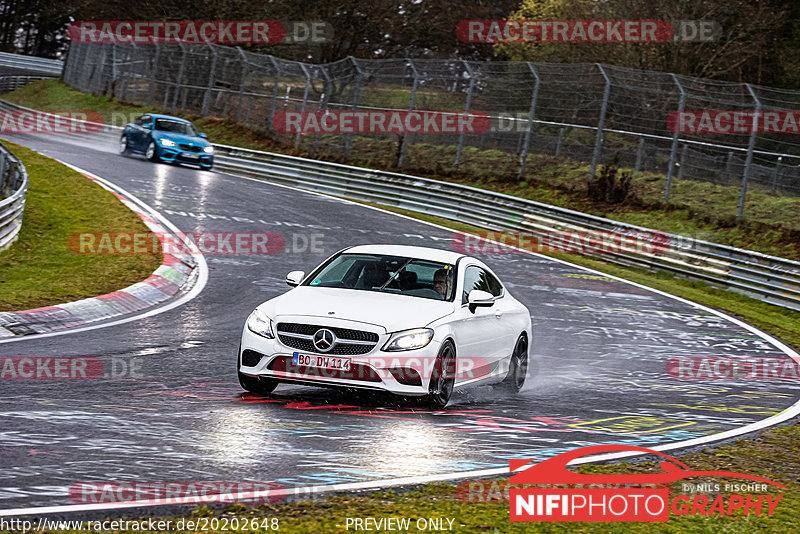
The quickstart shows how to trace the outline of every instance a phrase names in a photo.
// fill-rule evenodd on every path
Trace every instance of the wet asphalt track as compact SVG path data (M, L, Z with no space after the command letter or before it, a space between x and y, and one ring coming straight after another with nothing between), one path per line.
M0 509L71 504L68 487L84 481L276 481L288 486L320 485L383 480L508 466L510 458L543 458L586 444L625 443L651 446L707 436L746 425L785 410L798 399L797 381L679 381L665 372L667 359L678 356L786 357L783 352L750 331L709 312L641 288L543 258L519 254L484 256L515 296L528 306L533 316L532 370L520 396L503 398L486 385L455 394L446 411L431 413L388 397L350 396L337 391L284 385L266 399L242 393L235 375L235 353L243 320L257 304L288 289L282 280L289 270L311 268L338 248L361 243L391 243L451 247L451 232L341 201L213 172L150 163L139 157L121 158L112 146L97 146L91 141L31 136L7 136L11 140L96 173L136 195L185 231L279 231L290 244L294 233L321 234L324 253L284 252L270 256L208 256L209 279L204 291L191 302L163 314L122 325L75 334L0 344L0 356L74 356L139 362L141 377L62 381L2 380L0 393Z

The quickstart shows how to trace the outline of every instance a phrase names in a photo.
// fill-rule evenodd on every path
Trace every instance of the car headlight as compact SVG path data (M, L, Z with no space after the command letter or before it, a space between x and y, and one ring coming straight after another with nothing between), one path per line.
M247 326L249 330L256 334L269 339L274 339L274 335L272 325L272 321L264 314L258 310L254 310L247 319Z
M168 139L161 139L159 140L162 145L162 146L169 147L175 147L176 145L176 143L175 142Z
M213 146L206 146L208 147L204 147L204 152L209 153L213 153L214 151L214 150Z
M422 348L429 344L433 337L434 333L433 329L423 328L407 330L393 334L382 349L384 351L402 351Z

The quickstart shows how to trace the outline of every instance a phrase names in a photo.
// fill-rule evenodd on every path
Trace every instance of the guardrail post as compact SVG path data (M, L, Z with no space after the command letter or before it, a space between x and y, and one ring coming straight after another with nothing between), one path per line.
M675 159L678 146L679 132L677 127L675 132L673 132L669 163L667 171L663 195L662 202L667 203L669 199L672 179L675 163ZM680 114L684 111L685 101L685 91L675 74L670 74L680 92L680 98L678 108L678 113ZM681 172L682 168L678 171Z
M357 61L353 56L348 56L348 58L353 64L356 69L357 75L356 84L354 92L353 101L351 105L351 109L356 112L360 99L360 94L364 76L364 73ZM345 138L345 149L344 156L346 160L349 160L352 143L352 134L348 133Z
M751 172L752 162L761 109L761 103L750 84L744 84L749 92L755 103L755 111L753 115L752 126L752 130L748 146L744 172L743 175L739 202L737 208L737 219L741 219L743 215L746 198L747 187Z
M534 85L529 110L527 128L524 137L524 143L520 159L520 165L518 173L518 179L522 178L525 168L533 128L536 104L538 96L540 82L540 78L535 68L531 62L526 62L530 70L534 77Z
M600 63L595 63L605 80L605 84L597 130L596 138L590 170L589 183L593 183L596 175L596 170L600 157L603 138L603 130L605 117L607 110L607 106L610 93L611 82L605 71Z
M419 81L419 74L412 60L408 59L406 64L411 68L414 78L413 80L408 109L409 112L414 111L416 95ZM405 133L402 138L397 164L398 169L403 168L403 161L406 148L409 142L410 133Z
M241 59L241 77L238 97L237 114L237 122L242 122L242 111L244 107L244 91L246 84L246 80L249 73L249 63L243 50L238 46L236 47ZM226 110L226 118L227 116L227 108Z
M778 180L780 173L780 169L782 161L782 156L779 156L776 163L774 170L773 168L772 183L771 192L773 195L777 195L778 185Z
M179 41L178 43L182 51L181 56L181 61L179 67L178 75L175 83L173 96L171 108L171 112L175 114L178 99L182 84L183 76L185 68L186 58L187 53L185 45Z
M210 106L211 94L215 80L215 74L218 55L213 45L207 42L206 44L212 53L212 60L209 72L209 75L207 87L202 104L201 113L204 117L208 115Z
M565 130L563 127L560 127L555 151L555 155L557 158L560 154L562 148L562 144L564 140L564 136Z
M635 174L640 172L643 156L645 140L643 136L641 136L638 141L634 170Z
M470 80L466 99L465 110L465 114L469 112L470 109L475 79L474 73L466 60L461 60L466 69ZM459 135L454 165L455 169L459 168L465 133L462 131Z
M306 108L307 102L311 81L311 77L310 73L305 64L301 62L300 66L304 73L306 77L306 82L304 90L303 98L301 106L301 114L305 112ZM301 139L301 132L297 132L295 139L295 149L299 148Z
M157 78L159 61L161 49L161 44L157 42L153 38L153 45L155 48L154 58L151 70L150 78L148 84L148 88L147 105L151 106L153 98Z
M272 128L272 124L277 110L277 104L280 75L281 71L280 66L273 56L271 54L269 58L275 70L275 75L273 83L273 89L268 129ZM249 118L249 107L248 109L248 120Z

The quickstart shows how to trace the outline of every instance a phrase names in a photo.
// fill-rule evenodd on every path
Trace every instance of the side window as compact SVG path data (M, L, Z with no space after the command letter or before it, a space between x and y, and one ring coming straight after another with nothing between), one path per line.
M497 297L501 295L503 290L502 286L496 278L484 269L476 266L470 266L465 270L464 286L464 290L462 294L462 304L467 303L468 295L472 290L479 290L486 291Z
M151 129L152 127L152 120L150 116L145 115L137 119L137 124L141 126L146 129Z

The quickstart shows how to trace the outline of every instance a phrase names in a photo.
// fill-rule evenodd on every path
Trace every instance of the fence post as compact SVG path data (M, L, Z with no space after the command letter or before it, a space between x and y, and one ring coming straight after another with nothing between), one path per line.
M157 42L153 38L153 45L155 49L154 59L152 67L151 74L148 84L149 86L148 88L147 105L151 107L156 84L157 77L158 73L158 68L161 49L161 44Z
M686 163L685 163L688 147L688 143L683 143L681 150L681 156L680 160L678 173L677 178L679 181L683 179Z
M634 174L640 172L643 156L645 140L643 136L641 136L638 141L634 170Z
M540 82L540 78L535 68L531 62L526 62L535 79L529 110L527 127L524 138L524 143L520 159L520 165L518 173L518 179L522 178L525 168L533 128L533 124L535 113L536 104L538 96Z
M565 129L562 127L560 127L555 151L555 155L557 158L560 154L564 137Z
M249 73L249 63L243 50L237 46L237 50L241 58L242 65L239 91L237 109L237 122L242 122L242 111L244 107L244 91L246 84L246 80Z
M272 128L272 124L277 110L277 104L280 75L281 69L279 64L271 54L269 58L275 70L275 78L273 84L273 89L268 128ZM248 119L249 117L249 107L248 109Z
M782 156L779 156L775 167L773 171L772 182L772 186L771 191L773 195L777 194L778 179L780 174L780 169L782 161Z
M419 79L419 74L412 60L408 59L407 62L413 73L414 78L411 91L408 109L409 112L414 110L416 95ZM405 133L402 138L397 165L398 169L402 168L405 151L408 143L408 139L411 134L409 133Z
M318 103L318 111L326 112L328 108L328 103L330 98L330 94L332 90L332 84L331 79L324 65L320 64L319 68L325 79L324 90ZM316 134L313 149L313 153L316 157L321 140L321 132Z
M135 43L131 42L131 47L132 45L131 61L129 69L128 68L129 74L126 79L125 89L123 93L123 99L126 95L128 86L129 86L132 79L133 89L133 94L130 101L136 104L138 96L138 79L136 75L135 63L138 59L138 49Z
M740 197L737 209L737 219L741 219L743 215L746 198L747 187L751 172L753 153L755 145L757 132L761 109L761 103L750 84L744 84L749 92L755 103L755 111L753 115L752 130L748 146L741 188Z
M678 148L679 130L676 124L676 130L673 134L670 155L662 201L667 204L669 198L677 148ZM675 74L670 74L680 92L680 97L678 109L679 114L684 111L685 101L685 91ZM682 168L678 171L682 174Z
M178 76L175 83L173 96L171 108L171 112L175 114L177 103L178 97L181 90L182 81L185 68L186 58L187 53L185 45L179 41L178 43L182 51L181 56L181 62L179 67Z
M473 72L467 61L461 60L467 71L470 81L467 94L465 108L465 114L469 112L474 86L475 77ZM465 133L462 131L459 135L454 165L455 170L459 167Z
M306 82L304 90L300 113L304 113L306 109L307 102L311 81L310 73L305 64L301 62L300 66L304 73L306 77ZM299 148L301 139L301 132L298 131L295 137L295 149Z
M596 170L600 157L603 138L603 130L611 84L608 76L600 63L596 63L596 65L605 80L605 85L598 124L596 137L592 160L590 170L589 183L593 183L596 175Z
M201 113L204 116L208 116L212 91L215 81L215 74L217 59L218 55L214 47L211 43L206 42L206 44L211 51L212 55L212 59L206 92L205 92L202 104Z
M351 105L351 109L356 112L360 99L361 86L362 86L364 74L357 61L353 56L348 56L348 58L353 64L356 69L357 74L356 85L354 92L353 101ZM347 133L345 140L345 151L344 155L346 160L349 160L352 143L352 133Z

